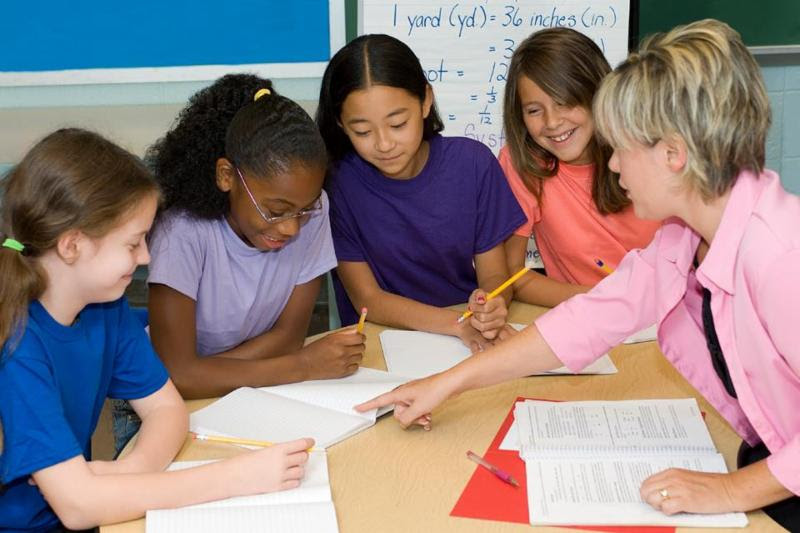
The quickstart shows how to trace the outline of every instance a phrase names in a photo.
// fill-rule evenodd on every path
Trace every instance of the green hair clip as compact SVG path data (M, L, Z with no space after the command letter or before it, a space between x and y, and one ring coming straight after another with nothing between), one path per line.
M16 240L11 238L7 238L2 242L2 247L6 247L21 253L24 251L25 247L23 244Z

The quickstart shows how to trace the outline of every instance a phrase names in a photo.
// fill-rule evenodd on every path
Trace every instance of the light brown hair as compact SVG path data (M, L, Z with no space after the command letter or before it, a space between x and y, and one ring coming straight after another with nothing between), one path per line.
M26 246L22 253L5 247L0 248L0 346L5 345L5 354L10 353L17 335L22 333L29 303L42 295L49 281L36 258L56 246L59 237L69 230L77 229L91 237L100 238L114 228L143 200L158 191L155 180L138 158L95 133L78 129L61 129L49 135L36 144L5 177L2 184L2 216L0 220L0 242L11 237Z
M593 97L603 78L611 69L601 50L589 37L569 28L554 28L538 31L522 41L513 54L509 68L504 100L504 127L512 162L528 188L535 196L541 206L544 181L558 172L559 162L555 156L537 144L529 134L525 125L517 84L522 75L527 77L558 103L571 107L581 106L591 113ZM592 182L592 198L599 212L603 214L618 212L630 203L618 183L618 175L607 169L612 150L594 134L590 143L591 158L595 166L595 173Z

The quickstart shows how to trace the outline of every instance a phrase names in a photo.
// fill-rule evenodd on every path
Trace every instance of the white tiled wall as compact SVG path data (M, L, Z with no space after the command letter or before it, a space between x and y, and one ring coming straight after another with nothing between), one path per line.
M785 187L796 194L800 194L800 64L785 66L766 66L762 68L773 111L773 124L767 141L767 166L780 173Z

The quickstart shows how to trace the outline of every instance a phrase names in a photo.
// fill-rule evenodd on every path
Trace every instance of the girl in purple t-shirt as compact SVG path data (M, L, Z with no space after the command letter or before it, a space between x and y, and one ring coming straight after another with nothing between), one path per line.
M352 41L333 56L324 74L316 119L333 163L326 188L331 199L331 224L338 265L334 282L342 323L352 323L357 317L354 309L368 307L370 320L392 326L457 336L474 351L481 349L503 329L512 290L488 301L487 294L509 277L502 242L526 220L490 150L479 142L464 138L438 136L443 127L435 106L432 90L414 53L403 42L386 35L365 35ZM473 314L470 320L457 324L459 312L441 308L468 301Z
M240 386L262 386L314 379L337 378L356 372L363 355L364 336L351 330L334 333L303 347L313 307L320 289L321 277L335 265L327 214L327 199L321 188L327 162L324 144L313 121L300 106L275 92L270 81L249 74L226 75L192 97L173 128L148 151L147 157L164 192L164 204L151 238L152 259L148 281L150 329L153 344L184 398L221 396Z

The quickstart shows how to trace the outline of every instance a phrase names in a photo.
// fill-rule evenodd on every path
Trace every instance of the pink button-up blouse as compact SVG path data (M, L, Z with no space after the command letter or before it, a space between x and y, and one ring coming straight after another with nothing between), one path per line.
M561 361L574 372L580 370L630 334L655 322L658 326L658 342L666 358L703 395L750 445L763 440L771 454L767 461L772 475L791 492L800 495L800 198L784 190L776 173L766 170L759 176L744 171L737 179L706 257L695 273L692 264L701 237L679 219L668 219L646 249L629 251L615 272L586 294L575 296L539 318L535 324ZM702 286L710 290L715 329L739 400L729 396L712 366L701 318Z

